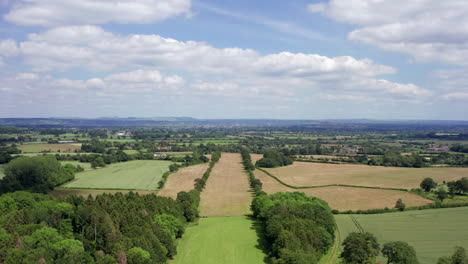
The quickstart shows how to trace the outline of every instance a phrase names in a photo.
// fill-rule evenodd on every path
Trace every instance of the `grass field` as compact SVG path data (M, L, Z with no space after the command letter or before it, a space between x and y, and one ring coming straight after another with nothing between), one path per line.
M65 196L70 195L75 195L79 196L86 197L90 195L94 197L98 195L106 193L110 194L121 193L128 193L131 191L123 190L107 190L83 189L79 189L61 188L59 187L48 193L52 196L57 197ZM155 191L147 191L137 190L139 191L132 191L141 195L155 193Z
M4 176L4 167L3 166L5 165L1 164L0 165L0 178L1 180Z
M91 164L89 163L82 162L76 161L61 161L59 162L63 165L67 164L71 164L75 166L79 165L83 168L85 169L89 169L91 168Z
M136 150L123 150L124 153L125 151L125 153L130 155L137 154L140 152Z
M314 188L306 189L294 189L285 186L263 172L255 169L255 174L258 179L262 181L264 191L270 194L278 192L293 192L298 191L303 192L309 195L317 197L326 201L332 209L336 209L340 211L377 209L386 207L393 208L397 200L401 198L407 206L418 206L432 203L432 201L411 193L399 191L388 190L368 189L364 188L342 187L337 186L331 187Z
M192 264L196 263L211 264L263 264L266 256L261 249L262 245L259 241L256 230L255 222L246 217L217 217L213 218L201 218L198 225L194 227L189 227L180 241L178 247L178 252L174 259L168 263L172 264Z
M222 153L221 158L215 165L207 182L206 188L204 190L201 194L200 214L203 216L236 216L245 215L250 213L250 204L252 199L252 195L249 191L250 189L247 175L243 170L243 166L241 163L241 156L237 153Z
M165 171L168 171L168 166L172 163L169 161L160 161L139 160L135 161L123 162L109 165L107 167L95 170L77 173L75 177L75 180L63 186L69 188L111 189L144 190L156 190L159 181Z
M194 180L198 178L202 178L203 175L207 169L210 163L205 163L203 164L195 165L179 169L176 173L170 175L165 185L158 193L159 196L163 196L167 197L176 198L178 193L182 191L189 191L194 189Z
M429 177L433 178L437 182L442 183L443 180L450 181L458 179L462 177L468 177L468 168L408 168L390 167L361 165L339 164L330 164L303 162L294 162L294 164L289 166L271 169L266 169L271 173L285 182L293 186L313 186L333 184L341 184L393 188L402 188L406 189L419 188L420 183L424 178Z
M468 249L468 230L465 225L468 223L468 207L462 207L460 208L434 209L430 210L415 211L370 215L336 215L335 218L337 222L339 230L343 239L351 232L356 232L359 230L353 222L352 217L359 223L363 230L373 233L377 237L380 244L390 241L403 241L407 242L414 247L416 251L421 264L431 264L437 262L438 257L452 254L455 246L462 246Z
M75 150L80 150L81 148L81 144L26 144L19 146L19 148L22 152L23 153L28 153L45 152L43 151L52 152L75 152Z

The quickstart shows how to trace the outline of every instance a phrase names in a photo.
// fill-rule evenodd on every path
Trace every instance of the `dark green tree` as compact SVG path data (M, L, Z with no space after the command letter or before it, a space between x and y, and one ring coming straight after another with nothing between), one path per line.
M404 211L406 207L405 203L403 202L401 198L399 199L398 199L395 205L396 206L394 207L400 211Z
M387 258L387 263L400 264L419 264L414 248L407 243L400 241L395 242L388 242L383 245L382 252L383 256Z
M380 247L375 236L372 234L367 232L365 233L351 232L342 243L343 247L343 251L341 255L345 263L352 264L370 264L375 263L376 258L379 253Z
M421 182L420 187L423 189L427 192L428 192L433 189L437 187L437 183L431 178L426 178Z

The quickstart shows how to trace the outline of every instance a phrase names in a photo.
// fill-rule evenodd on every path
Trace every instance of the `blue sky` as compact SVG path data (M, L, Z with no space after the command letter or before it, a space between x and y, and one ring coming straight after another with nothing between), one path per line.
M468 120L468 5L462 0L445 1L425 0L408 2L403 0L382 1L368 0L290 1L136 0L132 1L86 0L79 1L47 0L0 0L0 117L37 117L60 116L95 117L108 116L189 116L201 118L273 118L296 119L357 118L388 119L447 119Z

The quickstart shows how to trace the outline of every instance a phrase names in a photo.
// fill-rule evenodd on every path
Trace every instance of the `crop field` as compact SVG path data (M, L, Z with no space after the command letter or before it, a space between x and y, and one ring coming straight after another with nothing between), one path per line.
M357 221L364 231L368 231L376 235L380 244L390 241L405 241L414 247L416 251L421 264L429 264L436 263L439 257L453 254L454 246L459 246L468 247L468 230L465 225L468 221L468 207L437 209L370 215L337 215L335 216L342 239L344 238L351 232L357 232L358 228L353 222L353 218Z
M105 168L77 173L74 181L66 184L62 187L73 188L106 189L140 190L156 190L163 173L168 171L168 166L173 162L167 161L136 160L138 161L121 162L109 165Z
M189 191L194 189L194 179L201 178L207 169L210 163L203 163L205 164L200 164L179 169L176 173L170 175L164 186L158 193L159 196L163 196L167 197L176 198L178 193L182 191Z
M222 153L221 158L215 165L207 182L206 188L204 190L201 195L200 214L202 216L237 216L249 214L252 196L249 190L248 176L243 170L243 166L241 163L241 156L237 153Z
M75 150L80 150L81 148L81 144L79 143L77 144L26 144L19 146L19 149L24 153L46 152L75 152Z
M178 253L173 260L168 263L172 264L192 264L196 263L211 264L217 264L221 263L226 264L263 264L266 256L260 248L262 247L257 236L255 222L246 217L225 217L203 218L199 219L199 225L187 228L186 232L179 242L178 249Z
M54 197L58 197L70 195L74 195L78 196L87 197L90 195L94 197L101 194L108 193L108 194L123 193L125 194L131 192L131 191L125 190L110 190L98 189L100 190L94 189L78 189L62 188L58 187L60 188L56 188L52 191L48 193ZM155 191L149 191L140 190L136 191L132 191L138 194L143 195L148 194L155 193Z
M255 162L257 161L262 158L263 158L263 154L251 154L251 159L253 164L257 163Z
M428 204L434 202L419 196L411 193L400 191L359 188L335 186L331 187L312 188L302 189L294 189L283 185L263 172L255 169L255 175L263 184L263 190L268 193L271 194L278 192L294 192L296 191L303 192L311 196L317 197L327 202L331 208L341 211L353 210L354 211L358 210L379 209L387 207L389 208L393 208L397 200L401 198L407 206L418 206Z
M63 165L62 166L66 164L71 164L75 166L79 165L83 168L85 169L89 169L91 168L91 164L90 163L75 161L61 161L59 162Z
M294 164L289 166L270 169L266 169L272 174L288 184L294 186L316 186L332 184L341 184L365 186L408 189L419 188L420 183L424 178L429 177L433 178L436 182L449 181L455 180L464 177L468 177L468 168L407 168L342 164L329 164L305 162L294 162Z

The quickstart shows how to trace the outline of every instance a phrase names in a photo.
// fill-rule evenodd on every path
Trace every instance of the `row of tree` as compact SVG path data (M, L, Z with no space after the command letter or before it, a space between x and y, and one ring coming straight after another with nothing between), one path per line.
M293 158L290 156L285 155L282 151L275 149L269 149L264 152L263 158L259 160L256 162L256 166L267 168L271 168L290 165L293 163Z

